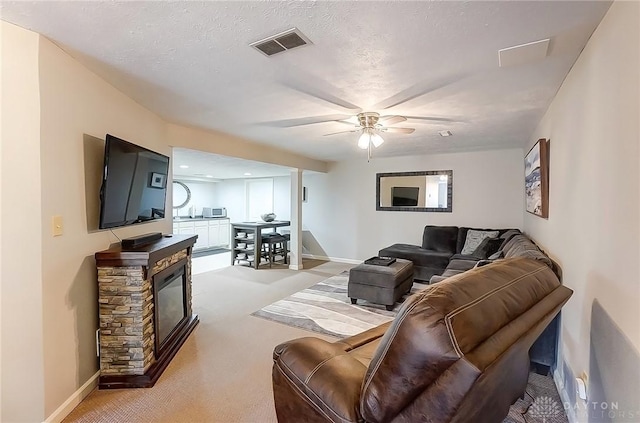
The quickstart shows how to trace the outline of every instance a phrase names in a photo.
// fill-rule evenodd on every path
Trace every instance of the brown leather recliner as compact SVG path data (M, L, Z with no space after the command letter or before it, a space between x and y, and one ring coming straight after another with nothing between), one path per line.
M509 406L524 393L528 378L529 364L528 352L532 344L572 294L571 290L561 285L554 273L543 263L524 258L504 260L454 276L411 297L405 302L392 322L343 340L331 343L312 337L296 339L277 346L274 351L273 386L278 422L492 422L501 422L508 413Z

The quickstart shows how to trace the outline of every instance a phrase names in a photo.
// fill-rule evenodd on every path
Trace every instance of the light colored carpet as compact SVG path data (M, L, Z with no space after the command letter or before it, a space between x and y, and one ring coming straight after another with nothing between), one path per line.
M277 344L291 339L311 335L308 331L251 316L254 311L347 270L351 265L327 262L304 261L304 271L291 271L280 265L270 269L254 270L248 267L234 266L193 276L193 294L194 312L199 315L200 323L169 365L154 387L147 389L95 390L65 419L64 423L80 422L131 423L180 423L184 422L265 423L276 422L271 383L272 351ZM520 413L532 408L524 402L507 423L543 422L543 418L523 417ZM319 333L312 335L331 341L336 339ZM537 395L537 391L531 391L531 382L527 389Z
M288 325L340 338L354 335L392 320L402 304L397 302L393 311L387 311L384 305L375 304L361 299L354 305L347 296L348 272L344 272L296 293L288 297L271 304L253 313L253 315ZM415 282L410 294L417 292L429 286Z
M310 332L250 316L251 312L348 269L352 265L304 260L304 271L289 270L280 265L270 269L255 270L249 267L235 266L193 276L193 294L194 312L199 315L200 323L165 371L154 387L149 389L94 390L63 422L106 422L121 423L150 422L157 423L200 422L204 423L225 422L276 422L271 383L272 351L277 344L297 337L308 336ZM327 340L334 339L318 335Z

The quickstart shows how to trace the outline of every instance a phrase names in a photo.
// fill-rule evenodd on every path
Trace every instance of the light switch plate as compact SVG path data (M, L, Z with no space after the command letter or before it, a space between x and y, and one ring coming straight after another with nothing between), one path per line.
M63 235L63 220L62 216L53 216L52 223L52 233L54 237Z

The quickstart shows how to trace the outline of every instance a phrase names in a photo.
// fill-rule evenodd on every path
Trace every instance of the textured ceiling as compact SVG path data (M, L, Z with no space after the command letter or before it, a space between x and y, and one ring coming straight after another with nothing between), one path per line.
M2 19L45 35L98 74L139 103L171 122L219 130L322 160L338 160L367 154L356 148L356 134L322 135L350 128L336 121L287 128L298 119L322 116L347 117L361 110L408 116L428 116L433 120L410 119L394 126L417 128L412 135L384 134L386 142L373 153L376 157L520 147L527 141L586 42L610 6L610 2L547 1L457 2L397 1L375 2L291 2L88 2L76 1L18 2L2 1L0 8ZM542 61L499 69L497 50L550 37L549 56ZM314 44L267 57L247 45L253 42L293 27L299 28ZM437 133L449 129L454 136L442 139Z

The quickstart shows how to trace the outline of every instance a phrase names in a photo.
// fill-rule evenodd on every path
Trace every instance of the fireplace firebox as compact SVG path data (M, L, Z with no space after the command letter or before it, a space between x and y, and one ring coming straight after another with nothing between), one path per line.
M125 250L119 245L95 254L98 273L100 327L99 332L100 375L99 384L100 389L152 387L198 323L198 316L192 313L191 291L191 259L192 251L197 235L174 235L143 246Z
M171 336L177 334L182 326L186 323L187 319L186 292L186 264L187 260L184 259L153 276L154 309L155 335L155 352L156 358L160 356L163 349L169 343Z

